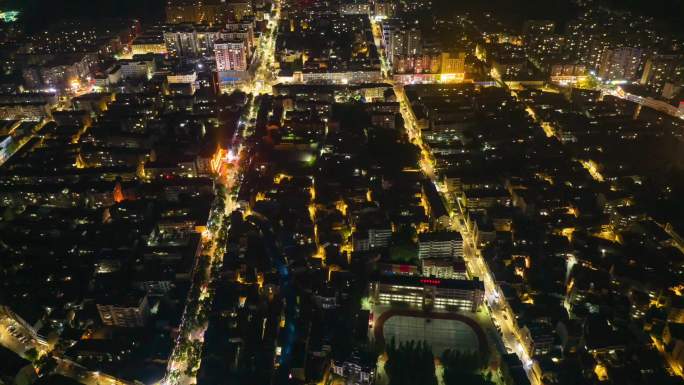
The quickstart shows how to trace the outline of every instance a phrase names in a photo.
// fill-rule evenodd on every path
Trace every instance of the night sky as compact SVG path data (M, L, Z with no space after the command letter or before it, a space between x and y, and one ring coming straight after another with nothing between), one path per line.
M570 0L435 0L435 4L444 11L451 10L455 11L472 10L492 11L498 18L521 23L525 20L538 18L543 19L554 19L562 24L575 16L575 8ZM677 28L684 34L684 25L681 21L684 16L684 0L601 0L600 2L612 8L630 10L646 15L655 17Z
M40 30L46 25L52 24L56 21L72 18L91 18L122 17L143 17L149 21L163 17L165 0L10 0L5 2L8 6L23 9L24 19L29 30Z
M25 20L30 29L38 29L57 20L73 17L82 18L125 17L137 17L154 20L163 17L163 13L165 0L8 0L4 2L11 7L17 7L25 9ZM435 0L437 8L444 11L459 12L465 10L496 11L497 17L502 18L508 17L511 22L521 22L525 19L544 18L551 18L562 23L574 15L574 8L569 0ZM612 7L632 10L661 19L684 33L684 25L680 22L684 14L684 0L600 0Z

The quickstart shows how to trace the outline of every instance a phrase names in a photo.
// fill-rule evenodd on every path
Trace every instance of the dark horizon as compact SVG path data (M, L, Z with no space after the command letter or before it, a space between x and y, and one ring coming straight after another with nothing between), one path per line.
M62 19L125 17L135 17L147 20L160 20L163 16L163 7L167 0L97 0L97 6L90 0L10 0L5 3L10 7L24 9L30 30L36 30ZM460 0L455 2L451 0L434 0L435 8L450 12L464 12L468 11L495 12L504 20L519 23L526 19L551 19L563 24L573 17L576 10L575 0ZM661 20L680 33L684 33L684 25L681 21L684 16L684 0L597 0L602 6L634 12Z

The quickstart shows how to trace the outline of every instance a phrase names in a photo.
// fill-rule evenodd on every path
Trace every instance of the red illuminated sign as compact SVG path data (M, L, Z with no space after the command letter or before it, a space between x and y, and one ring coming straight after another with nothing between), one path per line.
M441 284L441 280L437 279L433 279L423 278L424 279L420 279L420 282L424 284L437 285Z

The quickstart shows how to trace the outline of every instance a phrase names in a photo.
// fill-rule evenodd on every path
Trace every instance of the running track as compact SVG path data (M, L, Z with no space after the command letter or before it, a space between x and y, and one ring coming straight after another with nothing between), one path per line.
M479 347L479 351L482 355L488 353L489 347L486 336L479 324L478 324L472 319L463 315L455 313L438 313L421 311L404 309L392 309L383 313L375 322L374 337L383 347L385 343L384 334L384 323L390 318L394 316L403 316L430 319L437 319L454 320L462 322L469 326L475 333L477 337Z

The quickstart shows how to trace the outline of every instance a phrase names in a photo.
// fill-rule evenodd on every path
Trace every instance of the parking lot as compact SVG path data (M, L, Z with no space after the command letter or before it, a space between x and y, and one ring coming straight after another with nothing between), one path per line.
M21 355L23 355L25 351L31 348L36 348L37 350L41 350L45 347L40 342L35 339L29 331L25 329L22 325L5 315L0 315L0 344Z

